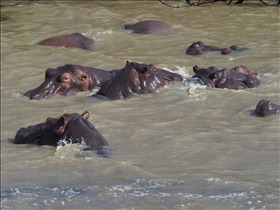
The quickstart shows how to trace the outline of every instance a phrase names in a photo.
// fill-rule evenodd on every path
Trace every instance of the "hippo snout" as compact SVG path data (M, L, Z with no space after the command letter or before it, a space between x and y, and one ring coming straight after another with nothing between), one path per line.
M28 91L23 95L29 97L31 99L35 99L39 100L42 99L47 98L47 96L48 94L44 92L45 93L38 93L33 90L29 90L31 91Z

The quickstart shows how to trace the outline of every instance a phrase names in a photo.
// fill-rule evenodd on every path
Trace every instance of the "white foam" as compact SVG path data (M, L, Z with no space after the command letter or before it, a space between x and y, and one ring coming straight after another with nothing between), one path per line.
M175 67L179 70L177 72L176 70L176 73L180 74L182 77L186 78L190 77L190 76L187 69L185 68L187 67L182 66L184 67L177 66ZM170 72L175 73L175 71L172 70L166 67L162 67L164 68L160 68Z
M194 84L190 83L190 85L189 83L187 87L186 85L187 91L187 93L189 97L198 98L203 99L201 100L205 100L206 99L206 95L205 91L200 91L203 89L205 90L206 88L206 86L198 84Z
M98 35L104 35L109 34L113 34L113 32L111 28L107 30L102 32L97 32Z
M81 143L77 143L73 144L71 139L67 140L65 139L63 139L58 141L58 145L56 149L55 156L61 159L67 159L76 158L76 154L78 153L82 153L83 149L86 148L86 144L84 141L84 139L81 140Z

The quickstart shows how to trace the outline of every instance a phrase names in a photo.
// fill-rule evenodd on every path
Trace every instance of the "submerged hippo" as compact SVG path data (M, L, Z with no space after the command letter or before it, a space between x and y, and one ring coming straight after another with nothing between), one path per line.
M211 74L218 70L217 68L213 66L206 69L206 68L199 69L199 68L196 64L193 68L193 70L195 74L192 78L198 78L199 80L199 84L204 85L208 86L206 87L214 88L215 86L214 82L209 78Z
M195 73L195 75L191 78L198 78L201 84L211 88L221 88L234 89L238 90L239 89L252 88L257 87L260 83L257 72L253 70L254 71L250 71L244 66L237 66L229 70L225 68L221 70L219 70L215 67L211 66L213 67L199 69L198 66L194 66L193 69Z
M117 70L107 71L104 70L76 65L66 64L55 69L49 68L45 71L45 81L41 85L34 89L28 91L23 95L33 99L41 99L46 98L53 95L64 95L62 96L77 94L75 93L80 92L92 90L96 87L100 87L107 83L112 77L116 74Z
M93 39L88 38L83 35L79 33L71 33L73 34L69 34L58 36L52 37L44 40L38 43L38 45L51 46L59 47L72 48L79 48L91 51L93 49L94 41Z
M141 64L134 62L128 62L127 60L126 66L122 69L105 85L93 96L99 98L103 99L112 100L128 98L135 96L133 95L146 94L151 93L160 88L172 83L177 82L181 82L183 79L181 75L167 71L162 69L158 69L155 65L151 64L149 65L145 64Z
M280 113L280 105L275 104L265 99L263 99L259 101L255 109L255 114L259 115L260 116L265 116L273 114L277 114Z
M133 33L144 34L162 34L171 31L171 25L168 24L160 21L154 20L145 20L147 21L143 21L133 24L128 24L124 25L124 28L127 29L132 30Z
M60 140L64 140L67 142L83 144L89 146L83 150L98 150L103 148L101 147L110 146L105 139L95 128L88 120L90 114L86 110L82 115L76 114L65 114L58 118L52 118L48 117L45 123L42 123L24 128L20 128L17 132L14 141L15 144L27 144L46 145L59 146Z
M235 2L235 4L240 4L245 1L243 0L237 0L239 1ZM272 6L266 3L262 0L260 0L263 4L267 6ZM278 0L278 4L277 2L276 6L280 6L280 0ZM228 4L230 4L232 1L233 0L230 0Z
M257 77L246 74L236 72L229 70L225 68L225 69L220 70L213 73L210 77L214 83L215 84L215 88L221 88L234 89L238 90L241 89L252 88L257 87L260 83L259 79Z
M234 45L233 45L229 48L221 48L208 45L206 45L202 42L200 41L192 43L188 48L187 47L186 54L191 55L200 55L206 53L206 52L215 51L221 52L221 54L228 54L234 51L238 51L249 50L249 48L239 48L238 46Z

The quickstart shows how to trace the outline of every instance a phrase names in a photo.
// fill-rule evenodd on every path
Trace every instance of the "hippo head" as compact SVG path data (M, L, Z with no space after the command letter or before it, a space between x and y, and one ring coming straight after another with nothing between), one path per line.
M53 95L72 95L78 92L87 91L91 83L91 79L90 74L86 71L82 70L78 68L74 68L72 65L68 65L69 68L57 69L48 68L45 72L45 80L41 85L34 89L28 91L23 95L33 99L40 99L47 98Z
M236 89L235 86L234 82L229 70L226 68L223 69L218 71L215 71L210 77L215 85L216 88L221 88Z
M233 45L229 48L226 48L222 49L221 54L226 54L224 55L229 54L233 51L236 51L240 49L237 45Z
M226 48L222 49L221 54L225 54L225 55L230 53L233 52L249 50L251 49L247 48L243 47L245 48L241 48L236 45L232 45L230 48Z
M200 69L196 64L193 68L193 70L195 74L192 78L198 78L204 83L202 84L208 86L206 87L214 88L215 86L211 78L210 78L213 73L219 70L214 66L212 66L208 68L202 68Z
M182 79L181 75L175 74L171 72L162 69L158 69L154 64L140 64L135 62L131 62L127 61L126 65L123 70L122 79L120 76L119 78L119 82L126 81L127 83L122 85L124 85L128 84L128 87L126 87L127 91L131 92L133 94L143 94L150 93L154 91L159 88L172 83L174 81L182 81Z
M183 79L181 75L167 71L162 69L158 69L155 65L151 64L149 65L145 64L141 64L134 62L128 62L127 60L126 66L122 69L106 84L100 89L94 97L98 97L101 95L107 97L107 99L115 100L118 99L129 98L135 95L140 94L145 94L154 92L157 89L177 81L182 81Z
M143 89L148 85L155 80L157 74L158 74L156 66L152 64L148 65L144 64L140 64L135 62L131 62L127 61L124 70L127 75L129 80L133 83L133 85L137 87L138 86L141 88L139 89ZM155 89L157 85L155 83L154 87ZM158 80L156 81L161 83L160 80Z
M260 81L258 77L249 75L246 76L248 77L244 80L244 84L249 88L253 88L256 87L260 85Z
M205 44L203 42L199 41L197 42L195 42L190 45L186 51L186 54L191 55L200 55L204 53L205 51Z
M127 69L129 73L127 74L133 75L131 78L134 84L137 86L139 85L141 90L145 93L149 93L159 88L172 83L175 82L181 82L183 79L181 75L172 72L157 68L154 64L141 64L134 62L128 62L127 60L127 65L126 63L125 69Z
M226 55L231 53L233 51L229 48L224 48L223 50L222 48L221 54L222 54Z
M90 115L86 110L82 115L76 114L65 114L58 118L54 118L48 117L45 123L42 123L24 128L20 128L17 132L14 142L16 144L27 144L48 145L57 146L60 140L63 140L74 143L85 143L91 150L99 149L103 146L108 146L107 142L104 138L87 119L88 119Z
M255 113L260 116L264 116L273 114L277 114L280 113L280 105L275 104L265 99L261 99L263 100L260 100L255 109Z

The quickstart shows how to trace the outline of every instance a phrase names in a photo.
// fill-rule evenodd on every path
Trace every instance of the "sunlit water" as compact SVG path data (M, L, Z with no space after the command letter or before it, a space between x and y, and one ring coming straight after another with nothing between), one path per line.
M227 6L219 3L198 7L175 9L162 5L158 1L66 2L35 2L13 6L7 1L1 9L1 14L11 19L1 22L1 203L1 209L216 209L279 209L279 116L255 117L252 113L258 101L265 98L279 104L279 7L265 7L259 1ZM219 68L230 68L241 64L258 71L261 78L261 85L256 88L239 91L218 89L207 89L203 86L178 84L168 86L151 94L118 101L95 101L89 98L90 92L81 93L67 97L54 97L39 101L23 97L23 93L36 87L43 82L45 70L70 63L109 70L123 68L126 60L155 65L181 74L187 79L193 75L192 66L204 67L215 66ZM13 145L12 141L18 128L43 122L48 117L58 117L65 113L82 113L87 110L91 113L89 120L109 142L111 148L105 155L82 151L81 145L68 145L61 147L26 145ZM49 37L74 32L79 32L97 41L94 51L38 46L37 42ZM153 19L165 21L173 26L173 32L162 35L136 35L123 30L122 25L148 19ZM217 53L210 53L195 57L186 55L185 50L193 41L202 41L206 44L221 47L228 47L234 44L251 50L224 56ZM171 4L180 4L179 0Z

